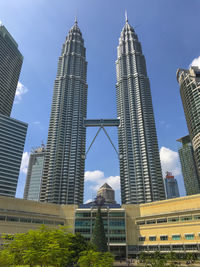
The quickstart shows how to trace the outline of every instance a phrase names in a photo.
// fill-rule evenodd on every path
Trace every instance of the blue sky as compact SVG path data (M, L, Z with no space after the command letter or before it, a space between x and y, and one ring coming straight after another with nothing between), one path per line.
M22 197L26 174L28 158L31 148L39 146L42 141L46 143L49 123L53 86L56 75L57 63L61 50L62 45L69 30L73 26L75 14L78 18L78 23L85 41L86 53L88 64L88 118L116 118L116 100L115 89L116 77L115 70L116 50L120 33L124 24L124 13L127 8L129 22L135 29L141 43L146 60L148 75L150 79L153 102L159 146L163 168L163 172L168 171L174 172L178 181L181 195L185 193L177 152L179 144L175 141L188 133L179 92L179 87L175 77L177 68L188 68L192 61L200 56L199 14L200 6L200 1L196 0L120 0L28 0L1 0L0 5L0 20L6 27L15 39L24 58L17 95L11 116L29 124L16 197ZM85 201L94 197L96 188L106 181L110 183L116 189L116 199L120 201L119 184L119 163L115 152L102 131L90 151L86 160L86 166ZM113 128L106 129L117 147L117 129ZM87 129L87 146L88 147L97 129Z

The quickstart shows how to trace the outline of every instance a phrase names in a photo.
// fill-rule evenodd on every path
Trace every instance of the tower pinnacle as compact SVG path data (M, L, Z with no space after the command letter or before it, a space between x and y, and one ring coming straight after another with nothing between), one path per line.
M125 10L125 22L128 22L127 10Z

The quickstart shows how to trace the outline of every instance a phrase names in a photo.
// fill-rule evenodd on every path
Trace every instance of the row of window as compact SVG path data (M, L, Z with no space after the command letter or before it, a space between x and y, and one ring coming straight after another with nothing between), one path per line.
M101 216L104 217L108 217L106 216L113 217L125 217L125 213L123 212L111 212L109 213L105 212L101 212ZM87 212L83 213L83 212L81 213L76 213L76 217L81 218L87 217L85 218L92 217L96 217L97 213L96 215L96 212L91 212L93 213Z
M7 221L14 222L31 223L43 224L56 225L64 225L64 222L62 221L55 221L42 219L36 218L22 217L6 216L0 215L0 221Z
M194 220L200 220L200 214L196 215L184 216L177 217L179 216L175 217L165 218L155 219L140 221L137 222L137 225L151 224L166 223L178 222L181 221L181 222Z
M195 236L194 234L184 234L184 238L187 240L194 240ZM171 236L171 240L181 240L181 238L182 238L180 234L176 234ZM168 235L161 235L160 237L160 241L165 241L169 240ZM158 236L149 236L149 241L154 241L158 240L157 237ZM140 236L139 239L140 243L141 242L147 241L145 236ZM200 233L199 236L200 238Z

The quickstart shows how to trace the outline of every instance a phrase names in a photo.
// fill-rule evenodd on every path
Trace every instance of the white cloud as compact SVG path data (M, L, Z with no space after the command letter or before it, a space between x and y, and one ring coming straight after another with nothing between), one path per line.
M40 121L37 121L33 122L33 124L38 125L40 125Z
M26 174L27 172L28 165L29 159L29 153L28 152L24 152L22 158L21 164L20 171L21 172Z
M200 68L200 56L198 57L193 59L193 60L190 65L191 66L196 66Z
M15 103L19 103L21 101L22 97L22 95L28 92L28 89L20 82L18 82L18 83L15 96Z
M0 26L3 25L2 21L0 21Z
M164 176L167 171L174 173L172 174L175 175L179 175L181 174L181 170L179 161L179 157L178 152L176 152L170 149L165 147L161 147L160 152L160 156L162 168L163 174Z
M94 182L102 178L104 178L104 173L102 171L96 170L94 171L86 171L85 174L85 181L89 181Z
M84 205L85 204L92 202L92 199L87 199L89 200L85 201Z
M118 176L113 176L105 177L104 172L103 172L99 170L94 170L96 171L86 171L85 174L85 180L86 182L90 182L93 184L89 186L93 191L97 191L104 183L108 183L114 190L119 190L120 188L120 177Z

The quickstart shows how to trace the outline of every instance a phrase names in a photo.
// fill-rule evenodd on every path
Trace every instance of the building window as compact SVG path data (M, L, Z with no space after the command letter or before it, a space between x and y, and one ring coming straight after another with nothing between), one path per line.
M140 242L144 242L145 241L145 237L144 236L140 236L139 239Z
M168 236L166 235L162 235L164 236L160 236L160 240L163 241L168 240Z
M163 218L161 219L157 219L157 223L166 223L167 222L167 218Z
M188 240L193 240L194 238L194 234L185 234L185 239Z
M180 220L183 221L188 221L192 220L192 216L188 216L186 217L181 217Z
M194 220L200 220L200 215L194 215Z
M156 236L150 236L149 239L149 241L156 241Z
M146 224L156 224L156 220L148 220L147 219Z
M139 221L138 220L137 225L144 225L145 223L145 221Z
M172 240L180 240L181 238L181 236L179 235L172 235Z
M168 218L168 222L175 222L179 221L179 218L177 217L171 217L173 218Z

